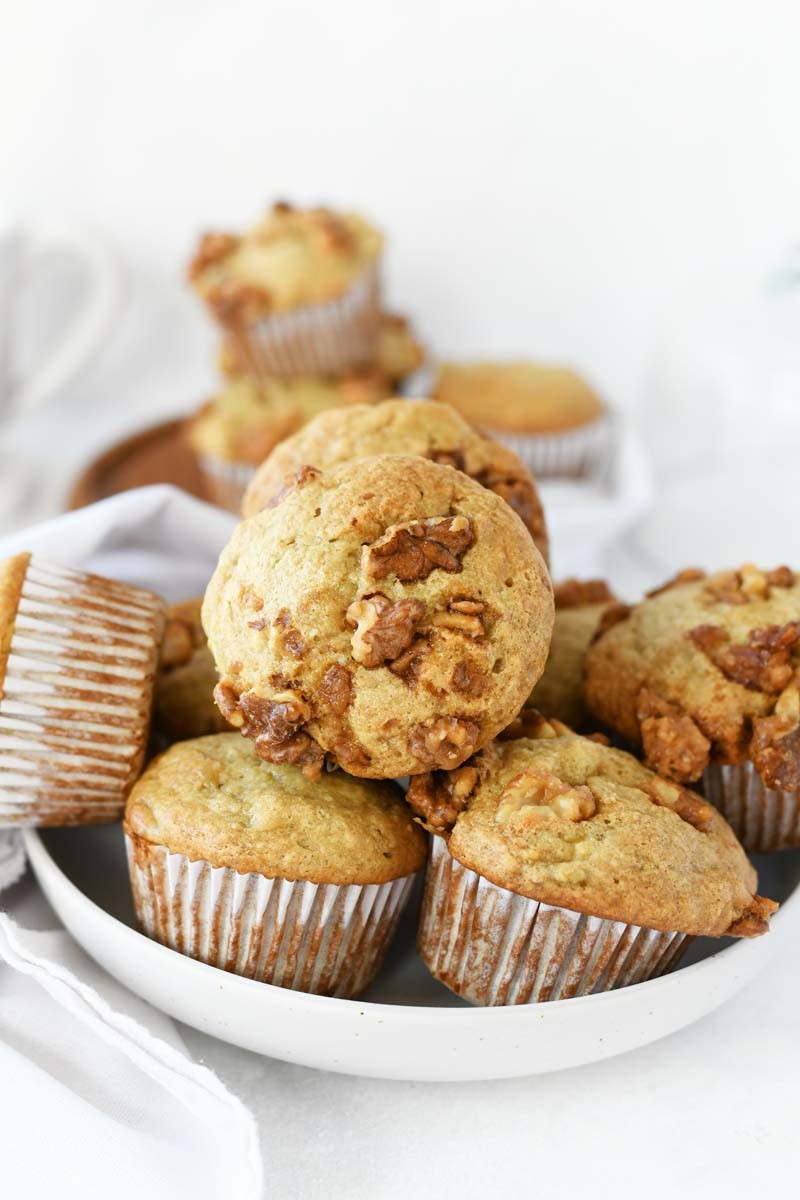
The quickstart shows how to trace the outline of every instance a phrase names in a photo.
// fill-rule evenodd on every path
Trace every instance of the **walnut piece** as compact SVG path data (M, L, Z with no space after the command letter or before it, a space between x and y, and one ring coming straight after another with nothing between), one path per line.
M595 816L597 809L596 799L587 785L570 785L548 770L532 767L521 772L511 779L499 797L495 820L498 824L505 825L518 813L524 813L525 824L533 827L550 824L554 816L575 823Z
M289 472L284 476L283 485L271 498L266 507L270 509L277 507L293 490L304 486L311 481L319 477L321 473L318 469L310 465L304 465L293 472Z
M554 586L554 598L556 610L561 610L592 605L617 603L616 598L605 581L600 579L580 580L572 577Z
M295 658L302 658L306 648L301 634L293 625L291 612L283 607L278 613L273 622L273 626L278 632L279 638L289 655Z
M404 653L389 664L389 670L410 686L414 686L418 683L420 674L426 657L430 649L430 644L427 637L423 636L415 639Z
M416 629L425 617L425 605L417 599L406 599L393 602L380 592L350 603L346 613L346 623L356 628L352 638L352 655L355 661L364 666L372 668L392 662L407 650L413 641Z
M434 451L428 456L430 460L438 464L448 466L466 473L466 462L462 451L453 449L452 451L440 450Z
M794 573L786 566L780 566L770 571L764 571L751 564L746 564L738 571L728 572L709 581L704 589L715 600L723 603L742 605L754 600L768 599L773 587L788 588L794 585Z
M752 906L734 922L730 926L726 932L727 936L746 937L754 937L762 935L768 931L770 918L779 907L777 903L765 897L757 895L752 898Z
M793 792L800 791L800 691L796 685L792 685L781 694L771 716L754 719L749 754L765 785L778 790Z
M659 775L680 782L689 782L699 778L709 761L711 744L690 716L676 705L670 703L647 688L641 688L637 698L637 714L647 764Z
M408 742L410 750L423 765L431 768L447 770L457 767L471 754L476 744L480 729L477 723L469 719L450 716L436 718L416 725L410 731Z
M533 537L535 541L540 542L546 539L546 525L543 511L531 479L523 476L515 476L488 468L473 476L477 482L503 499L520 518Z
M272 302L270 294L266 289L232 280L224 280L208 295L207 302L220 323L232 329L260 318L270 311Z
M320 681L319 690L322 699L335 715L340 716L344 714L351 703L352 695L352 678L347 668L335 662L327 667Z
M461 660L454 666L450 681L453 689L463 695L476 697L484 694L489 686L489 681L485 672L475 665L467 660Z
M482 776L479 758L453 771L436 771L412 777L406 799L425 827L430 833L445 835L451 830L459 814L467 807L467 803Z
M692 582L696 582L705 578L706 572L699 568L689 567L680 571L661 585L645 593L646 598L652 598L662 594L684 584Z
M781 626L775 625L753 630L749 634L747 644L731 645L727 632L721 626L701 625L689 631L689 637L694 643L728 679L749 689L771 694L779 693L790 684L800 663L800 620Z
M411 582L424 579L435 569L439 568L451 573L459 573L462 569L460 558L475 540L470 520L463 516L414 521L390 527L383 536L366 549L366 574L376 580L393 574L402 582Z
M288 763L302 768L308 778L317 778L321 772L324 756L321 748L303 728L312 715L311 705L296 690L285 690L268 699L250 691L239 695L227 681L221 681L214 690L214 697L224 717L245 736L252 738L259 756L272 763Z
M605 609L601 615L592 638L592 644L596 641L609 630L619 623L626 619L632 611L632 606L620 602L616 602L611 604Z
M656 776L642 790L659 806L668 808L685 821L701 832L706 832L711 825L714 811L713 807L692 792L673 782L668 781Z
M198 279L205 271L209 267L227 258L237 247L239 240L236 236L230 234L209 232L201 236L196 250L189 264L187 274L190 281Z
M435 613L430 623L435 627L452 630L476 639L481 638L485 632L481 616L486 607L482 602L466 599L451 599L448 603L447 611Z

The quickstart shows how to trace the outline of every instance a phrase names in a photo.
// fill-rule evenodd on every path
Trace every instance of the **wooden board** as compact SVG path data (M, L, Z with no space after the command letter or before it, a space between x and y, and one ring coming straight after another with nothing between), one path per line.
M115 444L96 459L83 471L75 483L69 497L69 508L76 509L124 491L143 486L161 483L173 484L204 500L209 499L193 453L186 438L184 419L175 419L150 428Z

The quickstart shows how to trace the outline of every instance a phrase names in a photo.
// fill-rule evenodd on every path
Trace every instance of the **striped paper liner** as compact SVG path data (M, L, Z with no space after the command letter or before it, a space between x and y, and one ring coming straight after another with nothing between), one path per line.
M611 417L602 417L585 427L564 433L554 434L514 434L486 427L487 432L518 455L535 477L543 478L560 476L576 478L601 475L611 460L615 440L614 423Z
M245 363L252 374L260 377L343 374L354 367L376 361L380 326L381 296L379 272L377 265L369 269L341 296L331 300L264 317L251 323L226 327L238 359Z
M28 564L15 619L6 670L0 684L0 825L67 825L111 821L121 817L126 797L139 773L146 748L157 660L164 621L164 603L151 592L31 558Z
M370 985L380 967L410 893L414 874L376 885L340 885L284 880L192 860L126 831L126 843L135 910L142 929L151 938L183 954L238 975L295 990L344 998L356 997Z
M239 514L245 493L258 467L248 463L226 460L208 455L202 455L197 458L198 465L203 476L210 499L220 507Z
M763 852L800 846L800 796L796 793L774 790L766 787L752 763L748 762L739 765L710 764L703 775L703 789L705 797L721 812L746 850L750 852Z
M450 854L442 838L432 838L418 937L418 949L431 974L460 996L477 1005L490 1006L534 1003L587 995L611 990L659 976L675 964L692 938L678 932L662 932L576 913L523 897L498 886L458 863Z

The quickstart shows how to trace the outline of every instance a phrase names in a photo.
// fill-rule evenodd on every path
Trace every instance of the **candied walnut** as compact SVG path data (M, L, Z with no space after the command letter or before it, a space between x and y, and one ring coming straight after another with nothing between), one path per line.
M800 644L800 622L791 622L781 626L775 625L753 630L749 634L747 644L731 645L727 633L721 626L701 625L691 630L688 635L694 643L728 679L749 689L771 694L780 692L791 683L797 667L798 651Z
M800 791L800 691L795 685L786 689L780 697L771 716L754 719L749 754L765 785L778 790L793 792Z
M304 465L293 472L289 472L284 476L283 485L271 498L266 507L271 509L276 507L293 491L304 486L311 481L319 477L321 473L318 469L310 465Z
M264 604L263 598L250 586L248 585L242 588L240 592L240 602L246 607L251 609L256 612L263 610Z
M273 626L278 632L281 641L287 652L294 658L301 658L305 652L306 647L300 632L293 626L291 612L287 608L282 608L273 621Z
M681 782L687 782L698 779L708 763L711 744L691 717L677 706L670 703L646 688L641 688L637 698L637 714L647 764L659 775Z
M247 622L248 627L256 631L262 631L267 625L267 617L259 617Z
M413 642L416 629L425 617L425 606L420 600L408 599L392 602L383 594L377 593L350 604L346 612L346 622L355 628L352 640L352 655L355 661L366 667L377 667L396 660Z
M617 602L609 605L601 615L596 628L592 640L592 644L596 641L604 634L613 627L627 618L632 611L632 606L622 603Z
M389 670L410 686L414 686L418 683L421 670L430 648L430 643L425 636L415 639L406 651L389 664Z
M482 637L485 632L481 617L486 608L484 603L467 599L450 599L448 603L447 611L435 613L430 624L438 628L443 628L459 632L476 639Z
M366 549L366 572L371 578L380 579L393 574L402 582L411 582L424 579L435 569L439 568L451 573L459 573L462 569L460 558L475 540L471 523L464 515L455 517L420 520L390 527L383 536Z
M740 605L748 602L748 597L741 591L741 580L738 572L732 571L716 577L706 583L704 589L712 599L721 603Z
M467 696L476 697L485 693L489 682L485 672L466 660L456 663L451 676L451 685L455 691Z
M214 696L223 716L245 736L252 738L259 756L272 763L288 763L300 767L309 778L316 778L320 774L324 759L323 751L310 735L302 729L311 716L311 707L298 691L290 690L280 692L271 698L262 697L253 692L245 692L238 696L229 683L222 682L215 687Z
M532 767L521 772L511 779L499 797L494 820L499 824L507 824L515 814L524 811L526 825L548 824L553 816L574 822L590 819L597 811L596 800L589 786L583 785L571 785L546 769Z
M161 647L160 658L160 670L165 671L172 670L187 663L192 656L195 646L191 633L185 622L172 618L166 621Z
M481 777L481 768L478 759L453 771L436 771L412 777L406 799L425 827L430 833L444 835L450 832L459 814L467 807L467 803Z
M600 579L581 580L570 578L554 586L554 598L556 610L560 610L591 605L617 603L616 598L605 581Z
M408 742L410 750L423 765L439 769L450 769L459 765L470 755L476 744L481 727L471 719L446 716L416 724L410 731Z
M347 668L334 662L324 671L319 687L320 695L327 706L338 716L343 715L349 706L352 698L352 678Z
M522 476L515 476L488 468L472 476L477 482L504 500L520 518L537 541L545 538L545 523L543 511L536 492L531 480Z
M685 821L701 832L706 832L710 826L714 810L712 806L690 791L677 784L655 776L642 790L659 806L668 808Z
M776 568L766 573L767 581L770 587L787 588L794 586L795 579L793 571L787 566L783 565Z
M445 451L445 450L434 451L428 456L430 460L438 464L452 467L465 473L466 465L464 455L460 450Z
M187 275L190 281L194 281L205 272L207 268L227 258L237 247L239 240L236 236L228 234L211 232L203 234L200 239L194 255L189 264Z
M726 932L727 936L746 937L754 937L762 935L768 931L770 917L776 912L779 907L777 903L768 898L757 895L752 898L751 907L732 923Z
M646 598L652 598L665 593L683 584L700 581L706 577L706 572L699 568L689 567L680 571L674 576L661 585L645 593Z

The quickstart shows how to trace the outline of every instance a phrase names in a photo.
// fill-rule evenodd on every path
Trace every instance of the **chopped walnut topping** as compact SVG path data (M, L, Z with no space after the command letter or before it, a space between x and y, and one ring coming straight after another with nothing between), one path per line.
M324 756L321 748L302 727L307 723L312 714L311 706L298 691L290 690L283 691L268 699L253 692L245 692L238 696L229 683L221 682L215 689L214 695L220 710L228 721L240 730L244 736L253 738L257 753L265 760L276 763L290 763L302 768L304 774L315 779L321 772Z
M269 292L265 289L251 285L247 285L229 279L218 285L208 297L208 303L221 324L234 328L258 319L266 314L271 306L271 297Z
M604 580L594 579L582 581L574 578L570 578L554 586L554 597L556 610L561 610L592 605L617 603L616 598Z
M464 660L456 663L451 676L451 685L453 689L461 694L475 697L484 694L487 689L489 682L485 672L469 661Z
M787 566L783 565L776 568L766 573L767 581L770 587L783 588L790 588L794 586L795 578L793 571Z
M172 670L187 663L191 659L195 646L191 633L185 622L172 618L166 621L161 648L160 663L160 669L164 671Z
M201 236L195 253L189 264L187 274L190 281L198 279L205 271L209 267L227 258L237 247L239 240L236 236L223 233L209 232Z
M643 789L656 805L668 808L685 821L701 832L707 831L712 821L714 810L712 806L690 791L677 784L655 776Z
M402 582L411 582L427 578L433 570L439 568L455 574L462 570L460 558L475 540L471 523L464 515L446 518L433 518L390 527L382 537L366 549L366 574L377 580L393 574Z
M459 632L476 639L482 637L485 631L480 615L485 611L486 607L482 602L464 599L451 599L448 603L448 611L435 613L431 622L433 626L452 630Z
M278 613L273 622L273 626L277 631L285 649L294 658L302 658L306 648L302 636L292 623L292 615L288 609L282 608Z
M752 564L746 564L738 571L728 572L708 582L705 589L714 600L725 603L740 605L756 600L768 599L772 587L788 588L794 585L794 573L786 566L780 566L768 572L763 571Z
M627 618L632 611L632 606L617 602L609 605L602 613L599 620L592 639L592 642L596 641L610 629Z
M398 656L389 666L389 670L410 686L415 686L418 682L422 667L430 649L430 645L426 636L416 638L405 652Z
M792 685L781 694L771 716L754 719L752 736L749 750L750 756L766 787L792 792L800 791L800 691L796 685Z
M256 631L262 631L267 625L267 617L259 617L247 622L248 627Z
M691 630L688 635L697 647L704 652L727 678L749 689L771 694L778 693L790 684L800 663L800 622L791 622L782 626L776 625L750 631L746 645L731 645L727 633L721 626L701 625Z
M293 491L304 486L311 481L319 477L321 473L318 469L310 465L305 465L293 472L288 473L284 478L283 485L271 498L266 507L271 509L276 507Z
M770 917L776 912L779 907L777 903L765 897L757 895L752 898L752 906L732 924L726 932L727 936L746 937L754 937L762 935L768 931Z
M661 585L645 593L646 598L652 598L662 594L684 584L699 581L705 578L706 572L699 568L690 567L680 571L674 576Z
M535 708L526 704L511 724L498 736L498 740L504 741L528 738L535 740L553 738L572 734L573 730L560 721L554 718L547 718Z
M708 581L704 589L712 599L721 603L740 605L748 602L748 598L741 589L741 580L738 572L727 572L722 575Z
M408 599L392 602L383 594L377 593L349 604L346 614L346 622L356 628L352 638L352 655L355 661L366 667L377 667L393 661L406 651L414 639L416 630L425 617L425 606L420 600Z
M544 515L537 494L530 477L515 476L488 468L472 476L478 483L504 500L520 518L537 541L544 539L546 535Z
M319 685L319 692L326 705L338 716L343 715L349 706L352 698L352 680L351 675L347 668L334 662L326 668Z
M454 771L436 771L412 777L406 799L429 833L445 835L450 832L459 814L467 807L467 803L481 777L481 766L480 757Z
M524 810L526 825L548 824L553 816L573 822L590 819L597 811L596 800L590 788L585 785L570 785L546 769L531 767L519 773L511 779L499 797L495 820L498 824L507 824L514 815Z
M408 741L410 750L423 765L439 769L451 769L459 765L473 752L481 727L471 719L448 716L433 719L416 725L411 729Z
M257 612L263 611L264 603L263 598L259 596L251 586L247 585L241 589L240 596L240 600L243 605Z
M646 761L657 774L681 782L687 782L698 779L708 763L711 748L711 744L691 717L676 705L670 703L647 688L642 688L637 698L637 712Z
M466 465L463 453L459 450L446 451L442 450L432 452L429 456L430 460L441 465L449 466L462 472L466 472Z

